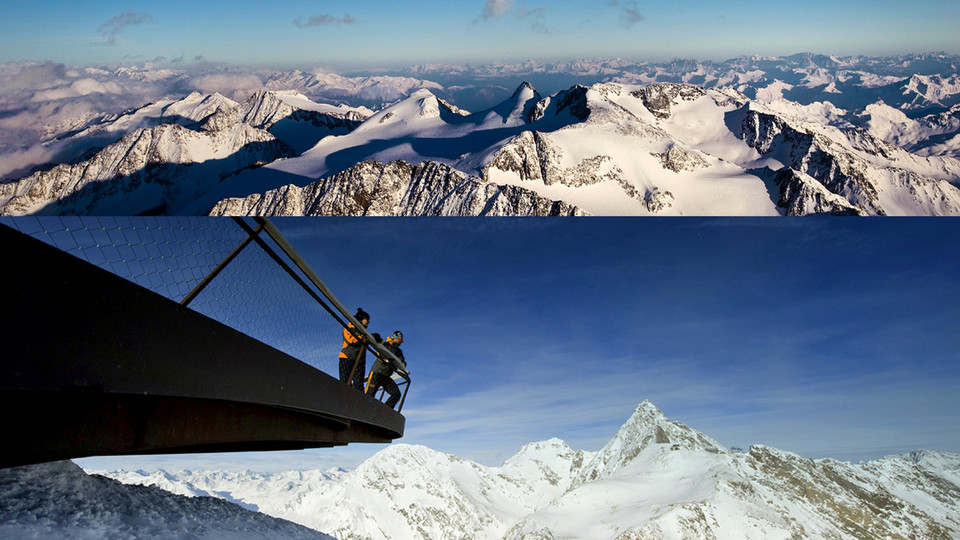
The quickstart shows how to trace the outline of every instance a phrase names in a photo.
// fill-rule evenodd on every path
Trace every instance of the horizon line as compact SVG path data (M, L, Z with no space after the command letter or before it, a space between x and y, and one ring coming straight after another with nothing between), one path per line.
M688 56L676 56L669 59L641 59L637 57L615 56L578 57L505 60L426 60L407 64L393 63L389 66L372 62L358 63L354 71L360 72L385 71L400 71L432 66L481 67L557 64L570 64L580 62L595 62L599 63L620 61L640 65L654 65L681 62L695 62L709 64L722 64L738 60L763 59L784 60L796 57L823 57L840 60L886 59L911 57L920 58L934 57L960 59L960 52L954 53L943 51L930 50L921 52L905 52L886 54L835 54L823 52L801 51L785 55L743 54L720 59ZM189 60L157 56L151 59L139 59L128 62L120 61L88 62L66 62L49 59L35 59L25 58L0 62L0 66L8 66L34 64L53 64L73 68L86 67L91 68L108 66L115 69L141 66L154 69L174 69L180 66L187 66L191 68L216 67L242 68L256 70L269 69L284 71L321 68L331 64L318 60L310 66L303 62L257 62L243 63L221 60L213 60L200 57ZM336 72L349 73L350 69L337 68Z

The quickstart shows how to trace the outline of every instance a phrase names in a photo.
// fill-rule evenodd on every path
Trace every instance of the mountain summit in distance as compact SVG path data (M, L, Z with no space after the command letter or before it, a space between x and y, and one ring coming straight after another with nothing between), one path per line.
M118 471L103 473L126 483L156 484L175 492L220 497L340 538L468 538L472 539L579 538L641 539L684 538L751 539L786 538L916 538L951 539L960 533L960 455L923 450L855 464L828 459L811 459L760 444L745 452L728 450L706 435L669 418L647 400L640 405L600 451L574 450L559 438L527 444L500 466L490 467L417 445L394 444L379 452L352 471L293 471L275 474L186 471L149 473Z

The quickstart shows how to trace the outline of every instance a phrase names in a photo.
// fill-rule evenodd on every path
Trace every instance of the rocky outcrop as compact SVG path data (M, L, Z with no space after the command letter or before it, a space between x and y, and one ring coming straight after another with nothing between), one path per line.
M210 215L247 215L364 216L541 216L582 215L583 211L562 201L550 200L522 187L487 183L437 162L423 162L415 166L402 160L385 164L374 161L365 161L335 175L321 179L302 188L290 186L260 194L220 201L211 211Z
M687 150L675 144L667 152L653 155L659 158L664 168L673 172L690 171L695 171L702 168L709 167L709 163L701 156L695 152Z
M553 96L540 100L528 113L528 123L536 122L548 116L548 112L551 116L558 116L562 114L568 114L580 122L587 120L591 113L587 97L588 87L577 85L567 90L562 91Z
M775 157L796 174L792 177L782 170L777 175L789 188L786 198L780 197L786 208L824 208L819 201L800 201L801 196L821 193L820 189L798 189L797 178L804 177L808 185L812 179L828 192L839 196L866 215L888 215L881 190L886 186L896 192L887 195L889 200L895 200L900 210L913 208L915 213L934 215L955 214L960 212L960 190L945 180L923 175L898 165L897 157L905 152L873 137L861 130L853 131L843 139L834 140L816 131L798 126L780 116L756 110L747 104L739 135L746 143L762 154Z
M696 86L666 83L661 83L645 86L638 90L631 92L633 96L641 100L644 106L658 119L665 119L671 116L671 108L675 101L680 100L693 101L706 95L706 90Z
M541 181L547 185L560 181L560 152L553 147L542 133L535 131L524 131L498 151L484 170L495 169L516 173L522 181Z
M485 178L491 169L516 173L522 181L539 181L546 185L558 184L573 187L591 185L606 181L619 182L622 178L622 170L613 162L611 156L599 155L581 160L572 167L562 167L563 155L561 150L551 143L547 135L534 131L525 131L501 148L484 170Z
M866 215L865 211L853 205L844 198L829 191L821 184L809 176L789 168L782 168L775 177L775 182L779 189L780 197L777 206L784 209L786 216L799 216L817 214L840 215L854 215L861 216Z
M672 192L658 188L654 188L643 195L643 202L646 210L652 214L659 213L673 206L673 202L675 201L675 197Z

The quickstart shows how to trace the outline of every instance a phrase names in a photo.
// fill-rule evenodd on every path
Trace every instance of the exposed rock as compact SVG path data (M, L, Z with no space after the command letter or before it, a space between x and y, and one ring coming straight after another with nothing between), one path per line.
M689 151L675 144L665 153L657 154L652 154L659 158L664 168L673 172L690 171L694 171L698 169L709 167L709 163L705 159L695 152Z
M522 181L541 181L548 185L558 182L561 176L560 155L559 151L552 146L543 134L535 131L524 131L510 142L499 150L485 169L485 175L487 170L492 168L517 173Z
M696 86L666 83L659 83L646 86L630 94L639 98L647 109L656 117L660 119L670 118L672 104L678 99L689 101L695 100L706 95L706 90Z
M815 214L844 215L855 215L862 216L867 215L865 211L851 204L844 198L829 191L814 178L785 167L778 172L775 178L775 182L779 188L780 196L777 206L784 209L787 216L799 216Z
M746 143L763 154L772 152L776 148L782 148L790 152L781 151L776 154L785 158L787 167L814 178L824 187L832 193L842 196L853 206L861 208L870 215L885 215L886 211L880 203L877 188L869 179L867 173L870 165L862 159L815 132L798 129L781 117L749 109L743 121L740 135Z
M672 206L675 199L674 195L669 191L665 191L658 188L653 188L651 191L647 192L644 198L644 203L647 210L651 213L657 213L669 208Z
M581 121L586 120L590 114L590 110L586 96L588 88L581 85L577 85L570 89L559 93L553 99L556 115L566 110L575 118Z
M623 171L613 163L611 156L599 155L584 159L571 167L562 167L562 151L551 143L547 135L533 131L525 131L501 148L484 170L484 177L488 176L491 169L517 173L522 181L540 181L547 185L560 184L575 187L595 184L606 181L621 181Z
M227 199L216 204L210 215L398 216L498 216L503 215L536 216L583 215L581 210L562 201L552 201L520 187L487 183L437 162L425 162L415 165L400 160L384 164L374 161L365 161L345 171L302 187L290 186L240 199Z

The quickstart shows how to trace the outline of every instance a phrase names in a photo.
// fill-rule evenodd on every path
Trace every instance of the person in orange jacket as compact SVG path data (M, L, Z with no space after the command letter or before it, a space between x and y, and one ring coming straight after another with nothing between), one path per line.
M354 334L356 327L350 322L343 332L343 343L339 358L339 379L343 382L349 384L362 392L363 388L365 369L365 360L362 354L367 339L358 332ZM359 307L354 318L366 328L369 324L371 316ZM348 379L359 356L359 360L352 381L348 381Z

